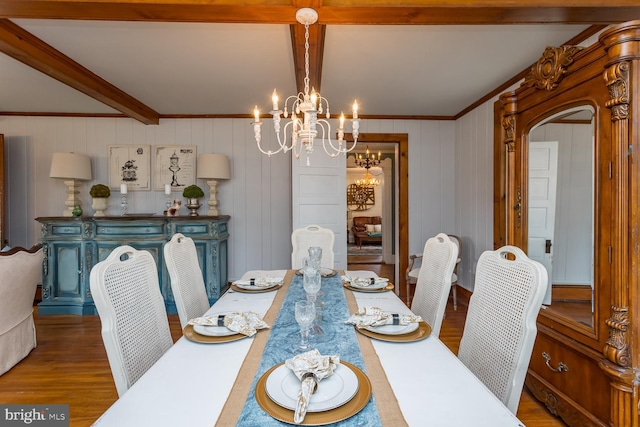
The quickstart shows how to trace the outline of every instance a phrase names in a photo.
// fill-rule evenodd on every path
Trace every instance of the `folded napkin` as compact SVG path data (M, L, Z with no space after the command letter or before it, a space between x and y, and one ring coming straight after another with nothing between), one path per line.
M367 277L351 276L343 275L341 277L344 282L357 286L362 287L366 287L378 284L385 283L390 280L386 278L374 277Z
M276 277L257 277L255 278L250 278L242 280L237 280L231 283L237 286L237 285L250 286L254 286L258 288L266 288L281 284L283 279Z
M232 331L237 332L250 337L254 335L258 329L270 328L268 324L262 320L258 314L250 311L248 312L235 312L223 315L211 316L205 316L196 318L189 320L188 324L192 325L213 326L224 326Z
M407 314L387 313L377 307L366 306L366 307L360 309L348 319L345 323L354 325L358 328L362 328L370 326L395 325L407 325L411 323L417 323L423 320L420 316L412 314Z
M322 356L317 349L315 349L298 355L285 361L285 366L292 370L297 377L302 381L294 414L294 423L299 425L303 421L307 411L310 397L315 391L320 381L332 375L340 362L339 357L335 355L329 356Z

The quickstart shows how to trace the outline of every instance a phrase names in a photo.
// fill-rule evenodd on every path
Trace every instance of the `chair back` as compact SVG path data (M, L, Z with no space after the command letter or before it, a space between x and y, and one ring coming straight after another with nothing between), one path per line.
M547 271L541 264L528 258L518 247L505 246L495 251L486 251L480 256L477 266L475 285L470 301L458 355L461 361L515 414L518 406L537 331L536 321L548 283Z
M173 344L163 297L160 291L157 268L153 257L148 251L138 250L126 245L114 249L108 257L94 266L90 274L90 288L102 325L102 336L118 395L123 395Z
M451 286L451 280L458 256L458 247L446 234L442 233L429 239L425 243L421 266L416 284L416 288L411 308L414 313L419 315L432 327L432 334L438 337L441 327Z
M33 305L38 283L42 278L43 249L41 243L29 249L21 247L16 247L4 252L0 252L0 375L6 372L27 356L36 345L36 331L33 316Z
M293 249L292 254L292 269L299 269L303 267L303 259L309 256L308 249L313 246L322 247L322 254L321 267L332 269L334 268L334 249L333 251L335 236L333 230L315 225L310 225L305 227L294 230L292 234L291 239Z
M170 278L172 289L182 329L186 327L189 320L203 315L210 307L201 268L199 264L196 247L192 239L177 232L164 246L164 258Z

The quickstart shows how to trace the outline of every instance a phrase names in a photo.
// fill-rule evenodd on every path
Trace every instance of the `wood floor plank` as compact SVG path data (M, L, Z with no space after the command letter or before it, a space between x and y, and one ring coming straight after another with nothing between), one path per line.
M38 345L29 356L0 378L0 402L4 404L70 404L70 427L88 427L118 398L100 334L100 319L96 316L81 316L59 315L40 316L35 314ZM529 427L555 427L564 426L563 422L549 413L541 404L525 391L521 400L517 416ZM461 303L456 312L449 303L439 338L456 353L462 333L467 308ZM168 315L174 342L182 335L177 315ZM378 264L375 268L382 277L392 277L393 267ZM361 264L358 268L348 267L352 269L363 269ZM463 411L464 402L459 402Z

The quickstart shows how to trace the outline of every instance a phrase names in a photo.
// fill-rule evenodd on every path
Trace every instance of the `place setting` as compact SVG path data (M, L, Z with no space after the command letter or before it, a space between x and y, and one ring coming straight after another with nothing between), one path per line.
M345 323L354 325L357 332L374 339L391 342L412 342L421 340L427 338L431 333L431 328L420 316L413 314L388 313L377 307L367 306L359 309L355 314L350 316Z
M262 276L264 277L259 277L237 280L231 283L230 287L233 291L247 293L257 293L268 292L276 290L282 286L284 278L280 277Z
M371 383L362 370L351 364L342 360L336 355L323 355L315 348L288 359L272 367L261 376L256 385L255 392L256 401L265 412L274 418L285 423L301 425L323 425L342 421L360 412L369 402L371 395Z
M222 343L234 341L253 336L260 330L271 327L256 313L250 311L248 312L232 312L216 313L192 319L188 323L183 330L183 334L188 340L200 343Z
M394 285L387 278L375 277L364 277L344 275L341 277L344 288L357 292L386 292L394 289Z

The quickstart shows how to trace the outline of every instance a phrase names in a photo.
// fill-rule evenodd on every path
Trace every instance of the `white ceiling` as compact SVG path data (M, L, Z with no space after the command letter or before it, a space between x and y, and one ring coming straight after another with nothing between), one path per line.
M281 97L295 94L296 88L290 27L284 24L247 24L95 21L33 19L11 19L16 24L162 115L230 115L251 114L255 104L264 112L270 110L270 94L276 87ZM483 25L463 26L441 25L328 25L326 29L322 74L322 95L329 99L332 113L348 112L355 98L359 102L361 115L408 116L453 116L534 63L547 46L559 46L586 29L589 25ZM0 112L115 114L119 112L5 55L0 53Z

